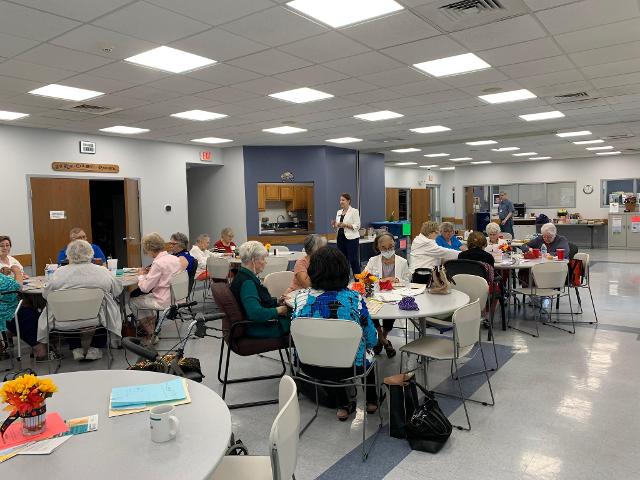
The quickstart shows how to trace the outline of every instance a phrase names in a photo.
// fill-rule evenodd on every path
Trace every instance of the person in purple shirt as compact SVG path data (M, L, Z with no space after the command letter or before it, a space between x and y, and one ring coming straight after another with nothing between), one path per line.
M454 235L454 225L449 222L443 222L440 226L440 233L435 240L437 245L444 248L448 248L454 250L461 251L466 250L466 246Z

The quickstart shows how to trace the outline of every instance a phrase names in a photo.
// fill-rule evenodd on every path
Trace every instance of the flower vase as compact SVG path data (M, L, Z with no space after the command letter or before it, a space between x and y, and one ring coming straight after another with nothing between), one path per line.
M510 263L511 261L511 252L503 252L502 255L502 263Z
M23 435L28 436L38 435L44 431L46 426L46 403L39 408L30 411L20 415L22 422L22 431Z

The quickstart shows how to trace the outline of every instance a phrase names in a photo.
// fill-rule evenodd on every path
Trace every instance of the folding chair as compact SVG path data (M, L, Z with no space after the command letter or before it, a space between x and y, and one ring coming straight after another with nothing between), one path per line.
M276 272L287 271L288 267L289 259L285 257L271 256L266 256L266 264L264 270L257 276L261 279L265 279L268 274Z
M279 272L275 272L268 274L265 278L263 282L264 286L268 289L272 297L276 298L280 298L289 287L294 277L294 273L291 271L283 271Z

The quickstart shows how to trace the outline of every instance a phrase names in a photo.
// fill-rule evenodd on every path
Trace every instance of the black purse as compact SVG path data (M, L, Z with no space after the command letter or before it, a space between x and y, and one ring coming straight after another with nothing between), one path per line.
M431 268L417 268L414 272L412 276L412 283L417 283L427 285L428 289L431 285L432 281L432 277L433 273Z
M389 391L389 433L391 437L404 439L407 438L407 425L414 412L419 405L418 396L415 378L413 373L403 373L387 377L383 380Z
M407 438L412 449L432 453L436 453L440 451L451 435L453 427L447 417L440 408L433 393L418 385L425 394L425 398L423 404L415 410L408 423L406 428Z

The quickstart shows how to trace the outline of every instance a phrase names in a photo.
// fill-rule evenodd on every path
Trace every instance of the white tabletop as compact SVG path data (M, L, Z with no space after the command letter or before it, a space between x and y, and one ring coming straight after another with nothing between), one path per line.
M43 289L47 284L45 276L37 276L35 277L30 277L24 284L22 288L22 293L37 294L42 294ZM134 286L138 284L138 274L128 274L124 275L115 277L122 283L123 287L127 287Z
M427 292L414 297L419 308L419 310L412 311L400 310L397 303L385 303L379 311L371 315L372 319L422 318L434 316L445 315L452 313L457 309L469 303L470 299L467 294L457 290L451 290L450 294L442 295L431 294Z
M47 401L48 412L57 412L65 419L99 414L98 430L72 438L49 455L18 455L0 466L3 478L76 478L84 476L93 480L156 479L188 478L193 479L209 478L226 451L231 434L231 416L226 404L216 393L201 384L187 380L192 403L175 407L180 424L179 433L175 439L165 443L153 443L150 437L148 412L108 418L108 404L112 387L163 382L177 378L170 375L144 371L113 370L64 373L50 376L58 386L58 392Z
M543 260L539 258L537 259L512 259L510 263L504 263L496 261L494 265L494 269L504 270L521 269L531 269L535 265L548 262L551 263L561 263L568 264L568 259L558 260Z
M375 237L361 237L363 238L359 238L359 244L364 244L373 243L375 239ZM333 240L329 240L328 243L334 244L338 243L336 239L331 239ZM398 237L393 237L396 238Z
M280 258L286 258L290 261L296 261L305 257L307 253L300 251L290 251L286 252L282 251L277 253L277 255L270 254L267 258L267 262L269 257L270 258L276 257ZM227 256L222 258L228 259L231 264L241 264L241 260L236 257L231 257Z

